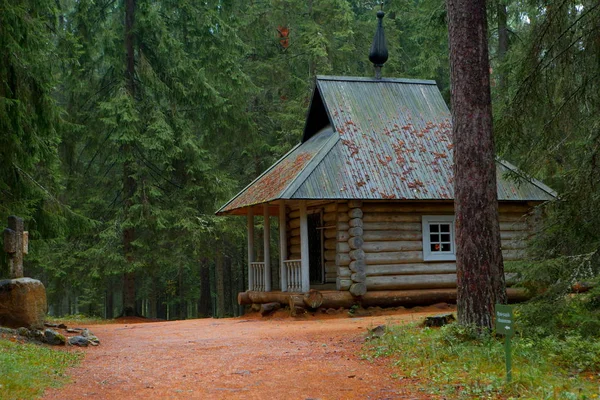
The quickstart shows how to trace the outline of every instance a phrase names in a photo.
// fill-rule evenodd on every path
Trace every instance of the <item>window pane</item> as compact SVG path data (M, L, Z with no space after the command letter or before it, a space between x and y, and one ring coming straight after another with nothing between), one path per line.
M430 242L436 242L436 243L440 241L439 238L440 235L438 234L431 234L430 237Z
M433 242L430 246L431 252L439 252L440 250L440 244L433 244Z
M430 227L430 232L435 232L435 233L439 232L439 225L437 224L431 224Z
M444 242L450 242L450 234L441 234L441 241Z
M450 232L450 224L441 224L440 226L441 232L447 233L445 232Z
M451 247L449 243L443 243L441 247L442 251L445 251L446 252L451 250Z

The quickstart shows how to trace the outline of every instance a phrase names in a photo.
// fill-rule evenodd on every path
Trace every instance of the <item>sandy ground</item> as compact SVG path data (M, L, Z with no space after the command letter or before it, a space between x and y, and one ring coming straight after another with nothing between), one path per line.
M88 326L101 341L101 346L85 348L85 357L81 364L69 372L72 377L71 383L59 389L48 390L44 399L269 399L420 399L431 398L418 393L408 380L394 379L389 360L365 361L360 355L367 329L383 324L395 324L423 320L425 316L442 312L439 308L434 308L378 313L378 315L350 319L345 312L337 315L316 314L294 319L281 310L269 318L255 314L229 319L203 319L182 321L139 323L134 319L115 324Z

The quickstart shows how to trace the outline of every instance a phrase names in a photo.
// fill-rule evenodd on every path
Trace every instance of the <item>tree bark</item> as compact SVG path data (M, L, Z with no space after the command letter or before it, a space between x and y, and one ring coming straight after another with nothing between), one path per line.
M506 296L499 228L494 145L492 131L492 119L487 39L486 0L447 0L452 90L451 98L452 104L454 152L457 276L458 291L457 298L459 324L474 325L482 329L492 329L494 303L506 303Z
M198 301L198 317L210 317L212 314L212 303L210 287L210 271L208 263L206 259L202 259L199 264L200 266L200 297Z

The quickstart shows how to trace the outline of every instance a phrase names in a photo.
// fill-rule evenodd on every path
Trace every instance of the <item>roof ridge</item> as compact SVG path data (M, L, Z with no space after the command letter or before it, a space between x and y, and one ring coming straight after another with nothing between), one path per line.
M396 78L384 77L380 79L377 79L369 77L360 77L338 76L320 75L316 76L317 81L322 80L334 81L355 82L385 83L397 83L414 84L433 85L437 85L435 80L416 79L410 78Z

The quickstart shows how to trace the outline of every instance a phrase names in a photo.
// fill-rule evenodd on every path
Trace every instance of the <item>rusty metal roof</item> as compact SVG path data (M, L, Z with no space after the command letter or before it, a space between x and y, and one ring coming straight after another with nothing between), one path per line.
M217 214L227 214L236 209L278 199L368 199L449 200L453 198L453 183L452 130L450 113L434 81L399 79L380 79L318 76L302 143L293 149L233 199L219 210ZM499 200L520 201L543 201L553 199L556 195L551 189L539 182L531 179L507 179L507 172L522 176L514 166L499 160L497 164L498 192Z

